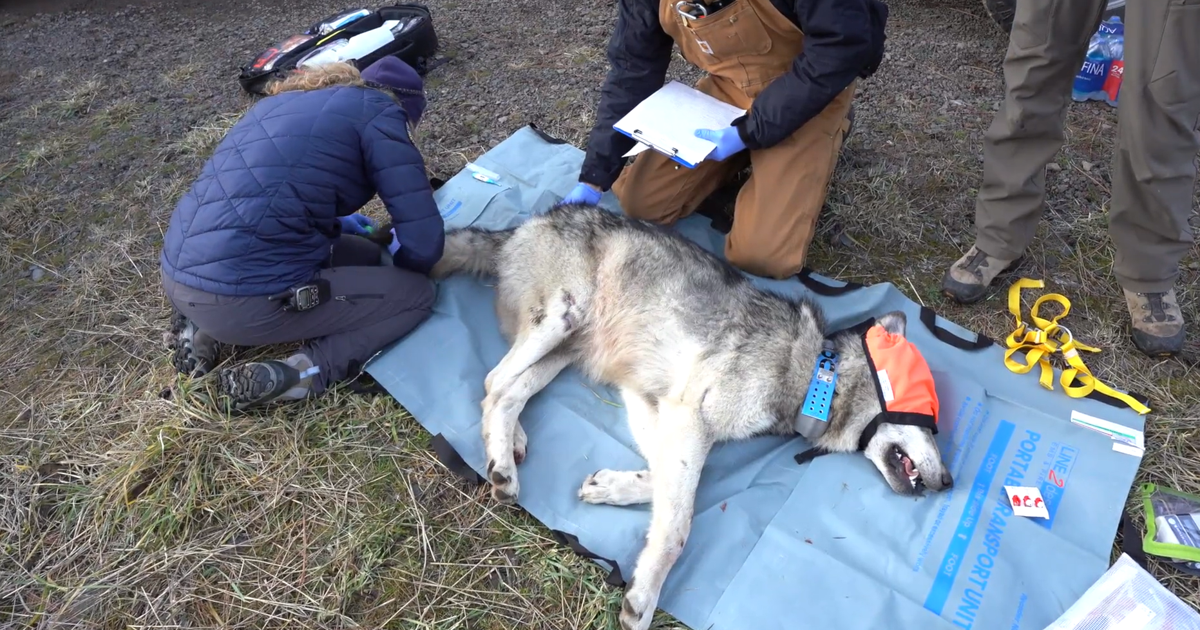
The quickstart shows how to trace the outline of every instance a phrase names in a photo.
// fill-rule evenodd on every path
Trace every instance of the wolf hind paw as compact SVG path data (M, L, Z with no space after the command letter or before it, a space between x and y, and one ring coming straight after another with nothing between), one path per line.
M493 460L489 462L487 472L489 481L492 485L491 494L493 499L503 504L511 505L516 503L519 491L519 484L516 471L515 464L500 463Z
M655 605L651 603L649 597L643 594L635 585L631 584L623 600L619 619L621 630L647 630L652 622Z

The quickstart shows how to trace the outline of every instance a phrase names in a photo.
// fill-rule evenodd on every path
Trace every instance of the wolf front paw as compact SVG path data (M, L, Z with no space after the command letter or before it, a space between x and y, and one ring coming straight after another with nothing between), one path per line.
M491 493L494 500L504 504L515 504L519 493L519 486L515 464L511 462L499 463L493 460L489 462L487 471L489 480L492 485Z
M583 501L593 504L626 505L649 502L652 491L648 471L615 471L606 469L598 471L587 477L579 490L578 495Z
M652 620L656 605L652 597L631 583L624 598L619 619L622 630L648 630Z

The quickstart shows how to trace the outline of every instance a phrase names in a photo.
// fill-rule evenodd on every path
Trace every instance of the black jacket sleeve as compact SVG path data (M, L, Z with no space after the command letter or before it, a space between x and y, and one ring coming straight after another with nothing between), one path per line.
M789 71L771 83L755 100L749 112L734 123L743 141L749 149L767 148L785 139L819 113L858 76L872 73L882 56L883 38L883 23L886 19L886 6L873 0L794 0L795 18L804 35L803 50L792 63Z
M674 42L661 26L658 15L659 2L655 0L619 0L616 26L607 48L610 69L602 86L596 122L589 136L586 154L578 180L598 186L602 190L608 190L623 168L624 160L622 156L634 146L635 141L613 129L613 125L643 100L664 85Z

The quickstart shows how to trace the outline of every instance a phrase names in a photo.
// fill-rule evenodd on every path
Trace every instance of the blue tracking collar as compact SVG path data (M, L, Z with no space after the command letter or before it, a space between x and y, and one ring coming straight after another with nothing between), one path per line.
M838 375L836 370L839 360L833 341L826 339L816 361L811 381L803 403L794 421L794 430L811 442L824 433L828 426L829 415Z

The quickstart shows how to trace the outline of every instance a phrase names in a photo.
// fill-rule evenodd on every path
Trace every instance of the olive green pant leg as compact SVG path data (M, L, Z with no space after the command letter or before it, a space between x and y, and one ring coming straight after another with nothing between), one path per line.
M1005 84L1004 101L984 136L983 153L983 179L976 202L976 245L991 257L1011 260L1020 257L1033 239L1044 205L1046 164L1053 159L1064 143L1064 127L1073 81L1085 58L1088 42L1100 25L1106 0L1019 0L1003 66Z
M1126 5L1124 73L1118 108L1118 134L1112 164L1112 196L1109 229L1115 247L1114 272L1120 285L1129 291L1147 293L1170 291L1179 274L1179 264L1193 243L1193 232L1188 220L1195 202L1196 156L1200 149L1200 0L1137 0Z

